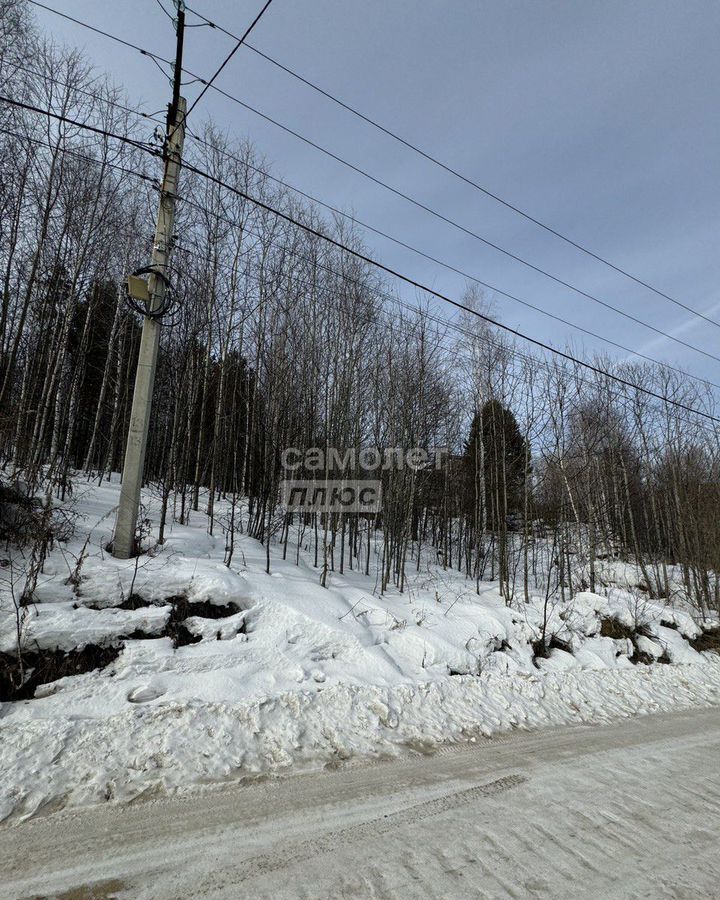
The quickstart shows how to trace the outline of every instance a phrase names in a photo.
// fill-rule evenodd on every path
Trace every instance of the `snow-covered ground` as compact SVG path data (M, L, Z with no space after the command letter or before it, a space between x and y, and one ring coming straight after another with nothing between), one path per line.
M716 708L640 717L601 727L572 726L520 733L450 748L445 752L249 785L208 787L188 797L168 797L123 808L108 804L0 827L0 899L36 897L171 900L194 897L265 900L333 900L351 898L422 900L525 898L617 900L717 898L720 873L717 836L720 825L720 711Z
M224 566L225 538L219 525L210 537L204 512L192 513L189 527L172 524L159 552L121 563L103 549L110 538L118 485L89 486L79 482L75 502L80 518L73 539L56 547L46 563L24 626L24 648L79 649L86 645L123 645L118 657L102 669L39 686L33 699L0 704L0 818L26 816L64 806L130 799L166 791L184 791L196 784L337 763L357 754L383 756L469 740L511 728L606 721L643 713L720 703L720 656L693 651L688 640L701 632L686 610L665 608L617 587L604 596L582 592L564 604L551 604L550 630L567 649L553 649L548 659L533 660L532 642L540 636L542 598L507 606L492 583L476 586L455 573L424 564L403 595L395 590L378 597L374 578L351 572L331 574L325 590L304 548L297 566L292 544L285 562L279 547L272 547L272 575L265 574L265 549L256 541L239 535L231 568ZM182 595L188 602L232 606L225 618L190 617L184 625L200 641L176 647L164 632L173 612L171 599ZM0 598L0 651L12 652L16 642L14 607L6 591ZM644 629L636 638L601 636L603 617ZM67 583L89 532L90 538L78 585ZM639 651L669 664L635 665L630 658ZM148 515L157 525L159 500L146 496ZM149 605L122 609L133 594Z

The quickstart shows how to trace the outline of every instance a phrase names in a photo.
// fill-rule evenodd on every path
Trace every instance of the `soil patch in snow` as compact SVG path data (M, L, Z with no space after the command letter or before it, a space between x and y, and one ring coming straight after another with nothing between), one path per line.
M195 617L204 620L216 620L229 618L242 611L235 603L217 604L207 600L192 602L183 594L162 600L162 605L169 605L171 609L166 625L161 632L151 635L138 631L131 634L129 638L141 639L149 637L171 637L174 649L200 642L203 638L203 630L192 630L187 621ZM117 608L132 610L157 605L135 594ZM243 619L237 629L237 634L245 633L245 623ZM216 638L221 639L219 630Z
M709 651L713 651L720 654L720 628L716 628L705 631L696 638L689 640L691 647L698 652Z
M65 652L61 650L45 650L37 652L24 652L22 656L22 667L19 658L6 653L0 653L0 702L32 699L40 686L49 684L63 678L102 669L118 658L122 647L87 645L81 649Z
M163 628L149 632L137 629L118 640L100 644L90 643L78 649L45 648L34 651L24 650L20 659L16 654L0 652L0 702L19 701L43 697L53 692L53 684L63 678L84 674L103 669L118 658L127 641L170 638L175 649L199 642L206 636L209 627L202 628L204 622L230 618L241 611L235 603L216 604L208 600L193 602L182 594L162 600L162 606L170 606L170 613ZM134 610L159 605L136 594L116 607L125 610ZM245 634L245 622L243 618L236 627L236 634ZM215 635L220 640L221 631Z
M632 642L633 652L628 658L635 664L642 664L649 665L656 662L666 664L671 662L667 649L654 642L648 628L643 626L635 628L613 617L602 617L600 635L615 640L624 640ZM677 626L673 623L667 623L667 626L677 630ZM653 652L653 644L657 648L657 652Z

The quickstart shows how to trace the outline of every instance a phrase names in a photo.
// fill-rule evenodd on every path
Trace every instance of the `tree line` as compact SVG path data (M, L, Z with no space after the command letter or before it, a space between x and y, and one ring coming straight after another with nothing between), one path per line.
M497 580L508 603L539 592L557 597L600 586L599 562L624 558L637 567L639 588L651 597L688 597L700 612L720 609L718 426L670 402L714 414L713 390L660 366L594 359L599 372L528 351L469 313L449 322L428 297L403 298L372 266L254 205L232 189L249 194L355 249L363 250L362 237L346 218L324 216L277 180L254 147L208 124L186 142L186 157L216 180L183 171L171 272L172 304L163 326L145 478L161 499L160 541L173 521L187 523L192 510L204 509L210 530L224 533L231 565L236 532L246 532L270 546L308 548L324 585L330 571L362 570L380 590L407 590L407 577L433 561L474 581ZM0 104L0 458L5 472L64 497L81 474L100 483L122 467L141 321L125 297L125 277L149 260L157 198L157 161L137 147L8 104ZM37 32L23 0L0 0L0 77L6 95L101 130L147 142L153 126L77 50L57 46ZM285 447L448 449L443 466L383 470L383 510L372 516L288 512L280 503L281 456ZM470 285L463 302L482 310L490 300ZM661 401L604 373L670 398Z

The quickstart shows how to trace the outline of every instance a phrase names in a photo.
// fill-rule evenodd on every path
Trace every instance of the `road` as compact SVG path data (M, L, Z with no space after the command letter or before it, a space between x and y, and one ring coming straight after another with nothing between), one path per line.
M643 717L611 726L566 728L514 734L437 753L246 785L211 787L184 799L158 799L124 807L106 807L62 813L0 828L0 897L60 897L70 900L119 897L146 898L408 898L563 897L632 898L720 897L720 709L706 709L674 714Z

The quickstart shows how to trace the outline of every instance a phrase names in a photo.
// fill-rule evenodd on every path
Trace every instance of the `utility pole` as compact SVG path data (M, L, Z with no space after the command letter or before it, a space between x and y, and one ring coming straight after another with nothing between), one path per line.
M146 313L143 324L122 476L122 482L113 540L113 556L127 560L136 553L135 536L151 412L152 397L159 346L160 314L164 310L174 224L175 208L185 131L186 100L180 96L185 13L183 0L175 0L176 10L177 44L173 85L173 97L168 110L164 158L164 171L152 254L147 287Z

